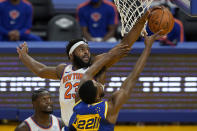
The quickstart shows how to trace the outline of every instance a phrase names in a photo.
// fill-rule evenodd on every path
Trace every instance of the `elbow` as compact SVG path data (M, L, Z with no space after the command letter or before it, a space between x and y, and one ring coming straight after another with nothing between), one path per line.
M36 72L33 72L38 76L42 78L46 78L45 77L46 74L41 71L43 70L40 70Z

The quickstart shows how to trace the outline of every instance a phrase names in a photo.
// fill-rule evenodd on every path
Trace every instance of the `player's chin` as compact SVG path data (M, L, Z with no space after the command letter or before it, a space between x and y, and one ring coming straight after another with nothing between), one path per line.
M53 112L53 110L46 110L44 111L43 112L43 113L48 114L52 114Z

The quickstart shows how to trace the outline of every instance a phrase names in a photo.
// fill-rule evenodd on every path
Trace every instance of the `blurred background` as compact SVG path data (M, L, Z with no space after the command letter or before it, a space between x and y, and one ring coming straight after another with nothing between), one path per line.
M175 18L176 28L174 27L172 32L154 44L152 49L152 53L148 60L147 64L138 81L129 100L123 107L119 115L117 124L115 131L123 130L150 131L163 130L184 131L188 130L190 131L197 130L197 39L197 12L194 8L197 8L197 2L194 0L154 0L151 6L159 5L163 5L169 8ZM81 37L88 39L91 52L95 55L106 52L120 42L122 38L121 33L121 25L120 16L113 19L120 19L113 23L115 25L112 29L112 33L113 41L109 41L96 36L89 39L87 35L82 22L80 22L79 10L86 0L22 0L32 5L32 15L30 21L26 26L24 31L19 30L19 36L12 35L10 23L13 25L14 20L8 23L8 36L5 35L7 25L3 21L4 16L0 14L0 95L0 130L5 131L12 131L22 121L33 114L31 99L31 92L40 88L45 87L50 91L53 97L54 105L54 114L60 117L59 94L59 81L39 78L27 69L20 61L16 52L16 47L23 42L26 37L30 55L40 62L50 66L56 66L61 63L70 63L66 55L65 48L69 40ZM131 71L144 47L143 38L139 38L129 55L116 64L107 72L106 90L106 97L118 89L130 71ZM12 12L11 15L15 20L18 16L17 12ZM7 0L0 0L0 10L2 11L1 3ZM31 34L31 39L26 34ZM116 9L114 18L117 15ZM24 33L24 39L22 38ZM27 10L22 11L27 12Z

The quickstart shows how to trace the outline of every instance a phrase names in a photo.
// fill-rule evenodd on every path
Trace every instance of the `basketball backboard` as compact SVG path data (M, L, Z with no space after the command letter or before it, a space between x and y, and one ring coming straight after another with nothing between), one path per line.
M171 0L171 2L175 4L180 8L185 11L188 15L193 16L197 16L197 0Z

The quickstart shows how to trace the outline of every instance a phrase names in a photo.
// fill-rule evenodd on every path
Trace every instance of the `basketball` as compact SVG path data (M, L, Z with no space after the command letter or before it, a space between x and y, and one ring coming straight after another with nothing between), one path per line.
M158 34L162 35L165 35L169 33L173 29L174 25L174 18L172 14L168 9L169 8L166 8L162 6L161 8L156 9L152 11L149 17L148 22L149 29L154 33L156 33L161 30L164 30Z

